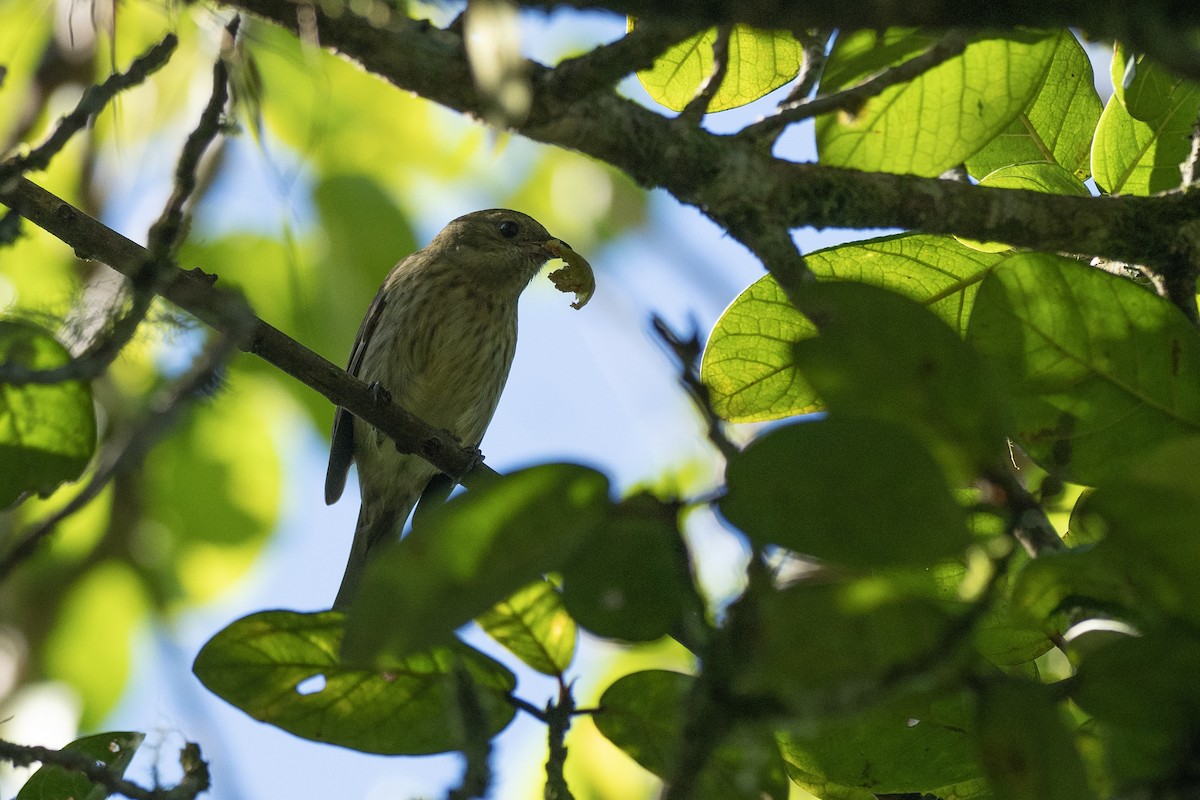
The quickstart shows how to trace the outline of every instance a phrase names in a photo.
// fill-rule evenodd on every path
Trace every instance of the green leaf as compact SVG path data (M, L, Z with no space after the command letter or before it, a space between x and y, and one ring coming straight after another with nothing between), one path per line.
M685 567L687 554L677 523L678 509L662 503L647 495L639 495L625 500L593 536L589 546L579 552L563 569L563 603L573 618L594 635L628 641L651 641L674 632L686 609L687 598L694 590L686 584L691 581Z
M488 736L493 736L509 724L515 712L506 695L515 687L515 676L497 662L461 644L433 649L375 667L347 663L338 658L343 631L343 616L339 611L306 614L284 611L264 611L242 618L216 634L199 652L192 670L210 691L255 718L301 737L371 753L421 755L460 749L464 742L463 715L459 700L464 675L475 692L486 719Z
M1058 33L1058 40L1045 79L1033 100L1006 129L965 161L969 174L978 179L1006 166L1034 162L1058 165L1080 181L1090 176L1090 150L1103 105L1095 88L1091 61L1076 37L1068 29Z
M1110 99L1100 119L1092 149L1092 168L1097 186L1107 193L1145 195L1178 188L1181 182L1180 164L1189 156L1191 145L1191 132L1200 108L1200 84L1181 82L1172 87L1161 101L1164 109L1159 115L1144 120L1134 117L1115 93Z
M565 610L559 590L549 581L543 579L523 588L479 617L476 621L491 637L514 654L529 667L544 674L562 677L573 659L578 638L576 623Z
M592 718L602 734L646 769L665 779L670 777L682 747L685 709L696 680L693 676L661 670L647 670L624 676L609 687L601 697L599 712ZM782 800L788 796L788 787L777 744L766 729L739 726L723 732L723 740L707 761L690 796L702 800L720 800L737 798Z
M932 700L918 696L902 696L863 709L799 723L780 736L781 746L791 779L820 797L829 797L871 800L880 795L931 794L940 797L972 798L987 794L981 784L982 771L972 747L970 704L965 694Z
M1091 196L1083 182L1059 165L1044 162L1016 163L999 169L980 179L980 185L999 188L1022 189L1046 193L1081 196Z
M900 427L874 420L831 417L777 428L759 437L727 465L727 494L720 502L721 513L746 534L756 546L777 545L819 559L864 568L912 564L925 566L960 553L969 542L964 513L950 490L941 467L921 442Z
M996 796L1015 800L1041 800L1048 798L1067 800L1090 800L1095 797L1089 788L1082 760L1060 708L1046 686L994 677L980 687L976 723L976 738L979 760L984 765Z
M82 774L53 765L44 765L31 776L16 796L16 800L103 800L109 796L108 790L102 785L94 783ZM141 732L107 732L78 739L64 746L62 751L86 756L103 765L108 773L116 777L122 777L145 737Z
M787 31L764 31L736 24L729 35L728 68L722 84L708 105L708 112L721 111L745 105L758 99L796 77L802 62L802 46ZM717 30L713 28L692 37L668 49L656 59L652 68L637 73L640 82L652 99L673 111L681 111L694 97L713 71L713 46Z
M855 113L827 114L817 119L817 146L822 164L865 170L936 176L962 163L1008 127L1046 82L1060 36L1011 32L1001 39L994 34L980 34L961 55L942 63L913 80L892 86L868 101ZM865 30L840 35L833 49L821 85L822 92L831 93L857 84L882 69L906 61L931 46L935 40L927 34L892 28L882 34Z
M702 377L711 392L715 410L724 418L737 422L763 421L820 410L822 404L794 361L794 345L816 335L815 326L790 303L773 277L768 275L751 285L731 304L713 329L702 360ZM888 288L922 303L953 328L965 332L978 283L1000 257L965 247L950 237L904 234L833 247L806 255L805 262L818 277L851 280Z
M401 656L452 640L452 632L543 575L558 570L584 545L609 511L608 482L604 475L585 467L568 464L544 464L509 474L429 511L413 534L369 564L347 620L345 654L356 661L368 662L385 652Z
M221 394L201 408L196 408L146 457L144 514L158 527L154 548L141 553L143 567L157 568L146 576L155 578L160 599L209 599L220 593L249 568L276 527L283 497L283 467L273 426L287 403L277 388L277 378L233 368L226 372Z
M1022 446L1044 467L1072 481L1090 485L1119 472L1127 461L1169 438L1200 432L1200 336L1178 309L1165 300L1120 277L1067 258L1048 254L1016 254L995 267L978 292L967 341L991 361L1014 395L1016 426Z
M59 484L77 479L88 464L96 445L96 427L90 387L79 380L52 384L0 384L0 509L7 507L28 491L46 496ZM32 323L11 319L0 319L0 364L24 367L33 370L53 369L70 362L70 355L51 333Z
M895 423L920 437L957 480L971 480L1003 451L1006 411L978 356L958 335L920 303L884 288L856 282L824 282L806 287L799 308L820 327L819 336L796 343L794 354L797 366L822 397L830 411Z
M901 592L896 587L877 580L864 579L834 584L803 583L740 601L755 615L754 637L743 646L746 663L735 684L739 693L777 697L797 719L803 720L858 701L879 691L884 680L895 680L899 673L925 668L932 655L945 656L945 639L955 619L936 600Z
M1104 721L1121 726L1149 730L1159 729L1180 736L1188 735L1200 713L1200 687L1194 678L1200 671L1200 641L1185 630L1155 628L1136 636L1115 638L1083 657L1072 687L1071 697L1086 712Z
M1153 120L1169 111L1171 96L1185 81L1143 55L1134 55L1124 43L1117 41L1114 46L1111 64L1111 75L1115 96L1134 119L1145 121Z
M109 558L74 576L70 583L62 587L54 626L46 637L41 655L42 667L47 678L70 685L83 706L81 724L92 727L100 725L126 692L128 680L136 665L134 661L134 643L138 634L144 630L150 610L142 578L128 563Z

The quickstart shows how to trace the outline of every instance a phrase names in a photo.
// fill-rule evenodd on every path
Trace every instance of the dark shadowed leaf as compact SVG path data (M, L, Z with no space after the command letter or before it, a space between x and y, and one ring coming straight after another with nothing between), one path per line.
M961 552L969 542L964 513L949 487L941 467L917 439L896 425L868 419L832 417L778 428L759 437L727 465L727 494L720 502L721 513L760 546L773 544L827 561L862 567L879 567L908 564L928 565Z
M1015 423L1021 445L1045 467L1075 482L1091 484L1118 474L1129 461L1168 438L1200 432L1200 336L1180 311L1167 301L1125 279L1070 259L1047 254L1027 253L1012 256L996 267L980 287L967 338L1006 380L1014 397Z
M800 723L781 735L781 746L791 779L818 796L870 800L878 795L932 794L939 797L973 798L986 796L986 787L972 747L969 700L964 694L933 700L917 695L906 695L848 713ZM813 658L821 658L821 652L814 652Z
M570 615L590 632L600 636L628 641L650 641L674 632L684 612L688 595L687 552L677 526L678 508L661 503L648 495L639 495L624 501L595 534L587 548L579 552L563 569L563 601Z
M1041 800L1048 798L1067 800L1089 800L1095 796L1089 789L1083 763L1062 709L1044 685L995 678L983 684L979 696L975 727L979 761L984 765L996 796L1018 800Z
M624 676L609 687L601 697L599 712L592 717L601 733L645 768L662 778L669 778L682 746L685 706L696 680L692 676L661 670L648 670ZM690 796L703 800L744 799L749 800L782 800L788 796L788 787L777 745L768 729L747 726L723 731L723 742L710 757Z
M592 469L572 464L546 464L514 472L454 499L424 516L414 533L369 565L347 619L346 656L365 663L384 653L399 656L451 641L453 631L548 572L558 571L587 542L610 509L607 478Z
M938 602L917 596L894 596L887 588L866 579L842 584L804 583L746 600L757 623L753 637L743 644L746 664L738 678L737 689L751 696L770 696L779 699L799 719L840 707L862 694L870 695L882 681L895 679L898 672L926 669L930 658L947 658L943 641L955 620Z
M795 344L795 363L834 414L844 413L893 423L916 435L948 469L956 482L970 480L996 460L1004 449L1005 421L1008 413L999 386L993 382L976 353L955 332L920 303L889 290L863 283L831 281L806 287L800 309L819 327L820 335Z

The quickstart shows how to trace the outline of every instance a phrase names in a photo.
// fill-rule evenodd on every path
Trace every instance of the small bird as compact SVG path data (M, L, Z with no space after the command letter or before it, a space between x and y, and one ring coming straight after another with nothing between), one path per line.
M388 393L391 399L421 419L456 436L464 446L477 447L491 419L508 376L516 345L518 297L545 262L561 257L568 265L549 276L560 290L577 292L577 308L588 300L595 283L588 263L530 216L503 208L471 212L452 221L425 247L404 258L390 271L367 311L350 353L348 372ZM350 606L366 564L386 545L400 539L406 521L425 488L439 471L417 455L400 453L388 437L339 407L335 414L325 492L327 505L341 497L352 460L358 466L361 506L347 567L333 607L341 610Z

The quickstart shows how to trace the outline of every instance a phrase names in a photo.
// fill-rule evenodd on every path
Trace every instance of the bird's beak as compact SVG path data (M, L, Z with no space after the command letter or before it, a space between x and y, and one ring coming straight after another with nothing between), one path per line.
M571 304L573 308L580 309L589 301L595 290L595 280L594 273L589 263L562 240L550 239L545 245L545 250L554 258L558 258L565 262L565 266L549 274L549 278L560 292L574 292L576 296L575 302Z

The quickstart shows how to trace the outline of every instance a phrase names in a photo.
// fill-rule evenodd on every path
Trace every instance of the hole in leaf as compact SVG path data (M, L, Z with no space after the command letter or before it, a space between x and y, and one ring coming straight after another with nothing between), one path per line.
M319 693L326 687L326 677L322 674L316 674L299 682L294 688L298 695L306 696Z

